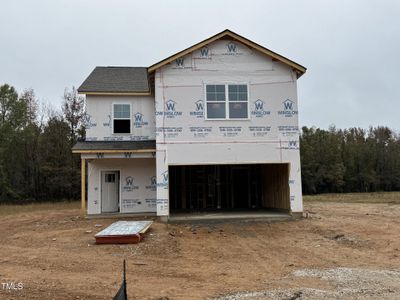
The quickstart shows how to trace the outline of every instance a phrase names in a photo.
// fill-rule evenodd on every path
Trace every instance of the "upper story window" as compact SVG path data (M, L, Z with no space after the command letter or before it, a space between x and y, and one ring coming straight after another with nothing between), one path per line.
M130 104L113 104L113 133L130 133L131 131L131 119Z
M226 85L206 85L206 119L248 119L248 89L247 85L243 84L230 84Z
M207 116L205 116L209 119L225 119L226 117L226 104L225 85L207 85L206 88Z

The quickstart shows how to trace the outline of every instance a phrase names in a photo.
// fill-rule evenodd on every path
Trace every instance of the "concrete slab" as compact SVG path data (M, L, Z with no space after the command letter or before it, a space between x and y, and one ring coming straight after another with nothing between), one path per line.
M156 213L151 212L145 213L121 213L117 212L115 213L111 213L93 214L89 214L85 216L88 219L125 219L127 218L134 219L138 218L143 219L150 219L152 220L156 218Z
M172 214L169 219L169 223L181 223L204 222L217 223L215 222L238 221L243 221L247 220L252 221L281 221L294 219L293 218L290 213L270 211L259 211L255 212L244 211L240 212L216 212L194 213L180 213Z

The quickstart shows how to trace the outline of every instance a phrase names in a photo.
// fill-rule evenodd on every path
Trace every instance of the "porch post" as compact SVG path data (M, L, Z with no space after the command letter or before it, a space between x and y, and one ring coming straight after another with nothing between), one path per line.
M81 211L83 215L86 215L86 173L85 175L86 167L85 169L86 163L84 158L81 158Z

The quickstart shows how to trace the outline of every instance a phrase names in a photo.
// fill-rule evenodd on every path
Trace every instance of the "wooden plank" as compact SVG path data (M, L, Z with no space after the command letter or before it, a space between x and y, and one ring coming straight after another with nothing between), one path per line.
M83 157L81 160L81 211L84 216L86 215L86 171L86 161Z
M186 167L182 165L181 170L181 205L182 209L186 209L186 175L185 177L186 171L185 173Z
M206 167L204 164L202 167L203 176L202 179L202 187L203 205L203 209L206 209L207 207L207 198L206 194L207 186L206 188L207 180Z
M248 194L248 206L251 210L252 207L251 198L251 180L252 170L252 166L248 166L247 169L247 178Z
M263 166L262 174L263 178L263 188L262 203L264 207L274 208L281 209L290 209L290 201L289 176L289 164L268 164Z
M152 221L119 221L112 224L100 232L95 235L96 244L126 244L137 243L141 241L144 237L144 235L153 223Z
M109 150L111 149L104 150L98 149L100 150L72 150L72 153L92 154L101 153L151 153L156 152L156 149L147 149L129 150L119 150L121 149L115 150Z
M216 167L216 178L217 196L217 207L220 208L221 206L221 167L222 166L218 165Z
M140 234L136 234L134 235L112 236L96 237L96 244L133 244L138 243L142 240L142 236Z

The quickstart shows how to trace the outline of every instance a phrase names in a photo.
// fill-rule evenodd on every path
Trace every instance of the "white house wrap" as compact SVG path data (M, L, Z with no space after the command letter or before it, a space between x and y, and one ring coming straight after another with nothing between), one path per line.
M295 215L302 212L301 172L300 167L297 86L297 79L307 70L300 65L230 31L226 30L148 68L145 73L145 78L139 77L137 69L107 68L96 69L78 90L86 95L88 117L86 141L77 144L72 150L81 154L84 163L88 159L88 198L87 213L91 215L109 212L128 213L154 213L167 219L171 213L184 211L229 210L249 210L272 209L286 211ZM110 71L113 75L105 82ZM83 188L83 199L87 193ZM118 79L118 71L123 78ZM112 85L107 81L117 81Z

